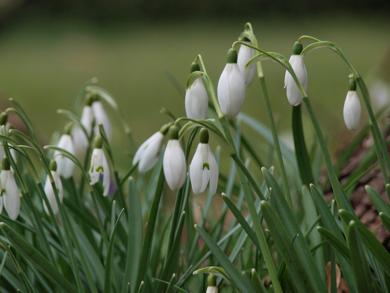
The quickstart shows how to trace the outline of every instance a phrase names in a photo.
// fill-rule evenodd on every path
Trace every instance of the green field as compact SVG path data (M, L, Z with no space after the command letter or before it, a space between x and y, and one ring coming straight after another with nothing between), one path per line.
M327 17L286 18L271 16L267 19L256 19L207 22L186 21L167 23L118 23L98 26L71 20L41 20L27 21L4 28L0 36L0 91L4 97L14 97L23 105L44 139L48 140L52 132L61 130L66 120L55 112L60 108L70 109L75 93L83 83L93 77L99 77L98 85L110 91L117 99L132 126L137 146L169 119L158 111L165 106L178 117L185 115L184 98L180 96L164 75L164 70L170 71L184 87L188 76L189 66L198 53L202 54L208 71L216 87L226 60L226 52L243 29L244 21L251 21L262 49L281 53L289 58L293 43L302 34L312 35L321 39L334 41L342 47L358 71L364 76L374 71L389 48L389 35L390 21L376 16L356 16L335 15ZM308 55L305 60L309 76L308 92L321 123L331 137L339 137L347 132L342 115L343 105L348 86L348 68L334 52L318 50ZM267 61L263 64L274 113L279 117L279 129L288 136L291 110L283 90L284 70L275 63ZM246 99L242 110L265 123L267 120L258 84L255 82L247 92ZM127 142L121 136L119 120L113 116L113 124L117 125L114 134L114 144L127 143L119 149L128 148ZM122 161L122 166L130 164L130 159ZM365 111L362 122L366 122Z

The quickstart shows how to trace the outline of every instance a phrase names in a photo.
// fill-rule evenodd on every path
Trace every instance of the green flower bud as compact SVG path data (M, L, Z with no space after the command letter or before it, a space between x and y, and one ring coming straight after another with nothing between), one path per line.
M57 161L56 163L55 159L52 159L50 163L50 170L53 171L57 171Z
M2 169L5 170L10 170L10 165L9 161L7 157L4 157L2 160Z
M354 78L351 78L349 81L349 91L356 91L356 80L355 82Z
M299 42L295 42L294 46L293 47L293 55L300 55L301 51L302 53L303 48L302 44Z
M169 130L168 134L169 140L176 140L178 139L179 129L179 128L173 125L173 126L170 127Z
M208 277L207 278L207 285L210 286L216 286L216 279L215 275L210 273Z
M102 137L99 135L98 134L95 138L94 143L94 148L97 149L102 149L103 141Z
M172 123L166 123L168 124L164 124L159 131L161 133L164 135L166 135L166 134L168 131Z
M227 54L227 63L237 63L238 54L236 50L234 48L230 48Z
M73 122L69 122L64 128L64 134L70 135L72 130L73 124Z
M200 132L200 143L205 144L207 144L209 141L209 133L207 129L208 128L202 128Z
M6 112L4 112L0 114L0 125L5 125L7 123L8 115Z
M89 93L87 93L85 102L86 106L91 106L94 101L94 97L93 94Z
M190 73L192 73L196 71L200 71L200 67L198 63L193 62L191 65L190 69Z

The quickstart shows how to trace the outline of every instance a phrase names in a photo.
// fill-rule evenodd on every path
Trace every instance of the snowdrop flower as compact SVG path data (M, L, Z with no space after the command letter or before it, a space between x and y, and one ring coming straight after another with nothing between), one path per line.
M73 127L73 141L75 153L76 157L83 158L88 147L89 139L78 125L75 124ZM94 117L93 111L91 106L93 102L93 99L91 95L89 95L86 101L86 105L84 106L81 118L81 123L85 128L89 136L91 135Z
M0 114L0 125L4 127L6 127L7 120L8 118L8 114L5 112L4 112ZM2 158L6 155L5 154L4 148L2 144L4 143L2 142L0 146L0 158Z
M251 48L244 45L241 45L238 54L238 59L237 63L243 76L245 82L245 86L248 87L251 85L254 79L256 72L256 64L254 63L250 64L247 68L243 68L251 58L255 56L254 50ZM247 42L251 45L253 45L252 42L248 39L246 39L242 40Z
M94 146L95 147L92 154L91 163L91 167L89 172L91 179L91 186L98 182L101 174L103 174L103 186L104 190L103 195L106 196L108 195L110 184L110 172L106 158L102 147L103 141L99 134L95 139Z
M47 175L44 189L54 214L57 214L59 210L56 199L54 191L50 180L49 175ZM52 160L50 164L50 168L58 194L61 204L63 200L63 188L61 180L59 175L57 172L57 164L55 160ZM44 200L43 201L44 209L48 216L49 214L50 216L49 210Z
M140 146L135 155L133 161L133 165L139 162L139 166L138 167L140 172L144 173L150 170L156 164L158 160L158 156L161 150L165 134L166 134L169 128L170 124L166 124L157 132L148 139Z
M95 133L99 133L99 124L102 124L106 133L108 141L111 137L111 127L109 119L100 100L98 96L95 96L95 100L92 104L92 107L95 119L96 124L95 129Z
M169 130L169 140L164 154L163 163L163 168L165 177L169 187L171 190L175 190L181 188L185 182L186 172L186 162L185 158L184 153L181 147L178 139L178 135L179 129L175 126L171 126Z
M220 77L217 90L219 103L222 111L225 115L237 116L241 108L244 101L245 95L245 82L238 65L237 64L237 51L232 48L228 51L227 58L227 63Z
M356 92L356 82L352 79L351 78L349 85L349 90L347 94L344 106L343 115L344 113L344 120L346 125L349 130L353 130L354 131L358 129L360 123L361 113L361 106L359 98Z
M57 171L59 175L64 177L65 178L69 178L72 176L74 168L74 162L68 158L63 155L62 155L60 151L55 151L54 155L57 165L58 166ZM70 135L71 127L69 123L65 128L65 132L61 137L57 145L58 147L63 149L74 155L75 153L73 143L73 141Z
M194 194L199 194L205 191L205 190L210 180L210 192L212 195L216 193L218 182L218 168L217 163L212 152L211 151L208 143L209 139L209 134L207 129L203 128L200 132L200 142L191 163L190 168L190 175L191 183Z
M16 183L14 176L10 168L10 164L7 158L5 156L2 161L2 171L0 175L1 183L1 197L4 202L4 206L9 216L12 220L16 220L18 216L20 209L20 201L19 190ZM2 203L1 205L1 211L2 209Z
M304 63L303 58L300 54L302 51L302 44L299 42L295 42L293 49L293 55L291 56L289 61L298 79L302 86L305 91L307 90L308 80L306 68ZM298 87L290 73L286 69L285 80L285 84L287 96L289 103L293 106L298 106L302 101L302 97Z
M201 77L198 77L193 83L186 91L185 104L186 113L188 118L195 119L206 119L208 107L208 97L207 92L204 85ZM200 71L199 63L192 63L191 68L191 73L195 71Z
M206 293L218 293L218 288L216 284L216 279L215 275L214 275L210 273L207 279L207 283L208 285Z

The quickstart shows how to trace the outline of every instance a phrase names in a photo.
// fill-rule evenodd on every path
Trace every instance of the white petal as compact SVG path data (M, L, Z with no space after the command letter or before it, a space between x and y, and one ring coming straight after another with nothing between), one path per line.
M185 180L186 172L186 163L184 153L182 149L178 140L169 140L164 156L163 163L163 167L166 180L171 190L175 190L183 186Z
M349 91L346 98L343 111L344 113L344 120L346 125L349 130L357 130L360 124L361 112L361 106L360 101L356 92L357 91Z
M197 148L193 158L190 165L190 176L193 193L196 194L202 193L202 178L203 164L203 160L202 155L200 149L200 143Z
M98 125L101 124L102 124L106 133L108 140L110 140L111 136L111 128L109 119L105 111L101 102L99 101L97 101L92 104L93 111L95 116L96 127L95 132L98 132Z
M245 83L243 77L239 68L237 64L232 64L233 68L228 74L229 94L231 106L228 114L232 116L237 116L243 104L245 96Z
M217 190L219 173L218 166L215 158L210 149L209 152L209 157L210 175L210 185L209 183L210 192L213 196L215 194Z
M63 201L63 188L61 180L59 175L58 172L53 171L51 172L57 189L58 191L59 196L61 204Z
M103 186L104 190L103 195L106 196L107 196L109 191L110 185L110 170L105 156L103 152L103 166L104 170L103 179Z
M73 139L74 151L77 158L79 159L83 159L87 150L88 144L88 140L81 128L77 125L75 125L74 124L72 133Z
M94 117L94 114L92 109L90 106L86 106L83 108L83 112L81 118L81 122L87 131L87 132L90 136L92 130L92 126Z
M207 293L218 293L218 287L216 286L208 286L206 292Z
M158 156L161 149L164 138L163 134L159 132L156 132L151 138L148 145L145 148L141 156L139 164L139 171L142 172L146 172L153 168L153 166L157 163L158 159Z
M19 190L17 186L13 175L11 171L4 171L3 169L2 173L8 172L7 177L5 184L4 205L7 212L9 216L12 220L16 220L18 216L20 209L20 201Z
M306 91L308 82L307 73L306 68L303 61L303 57L299 55L292 55L290 59L290 63L296 75L304 90ZM299 105L302 101L302 97L297 85L296 84L291 75L288 71L286 71L285 78L285 83L288 101L289 101L291 105L295 106Z
M185 105L187 117L193 119L206 119L208 106L208 97L206 89L201 78L197 78L189 89L187 90L185 100Z
M69 178L72 176L74 167L74 163L68 158L60 154L62 153L58 151L57 150L54 154L56 162L57 162L57 172L62 176L65 178ZM73 142L71 136L66 134L62 135L59 142L58 143L58 147L62 148L66 150L72 154L74 154Z
M91 163L91 167L89 171L91 179L91 185L93 185L98 182L100 174L103 168L103 159L104 153L102 149L94 149L92 154Z
M232 70L232 64L226 64L226 65L220 77L218 84L217 92L218 94L218 99L222 112L225 114L229 113L231 105L230 104L230 97L228 81L228 74L227 72Z
M239 50L237 63L243 76L245 82L245 86L248 87L251 85L254 79L256 72L256 65L257 64L253 63L246 68L244 68L244 67L251 58L254 57L254 50L244 45L241 45Z
M59 210L55 196L52 186L50 181L49 176L47 176L45 185L44 189L49 202L54 214L57 214ZM44 208L47 215L50 215L48 207L47 207L45 202L43 199ZM57 187L57 184L56 185Z

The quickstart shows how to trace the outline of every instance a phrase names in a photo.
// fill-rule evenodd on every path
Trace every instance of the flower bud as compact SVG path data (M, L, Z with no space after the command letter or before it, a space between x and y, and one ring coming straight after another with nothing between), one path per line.
M56 199L54 190L50 180L49 176L46 177L46 182L44 188L46 194L54 214L58 214L59 210ZM54 181L55 186L57 190L60 201L62 204L63 198L63 186L59 175L56 171L56 161L52 159L50 166L51 171ZM46 205L45 201L43 200L44 209L48 216L49 215L50 215L48 207Z
M343 111L345 124L349 130L353 131L357 130L360 124L361 114L361 106L359 98L356 92L356 82L352 79L351 78L349 85L349 91L348 91L344 105L344 109Z
M307 90L308 79L305 65L303 61L303 57L300 54L302 50L302 43L296 42L293 48L293 55L291 56L289 61L298 79L302 86L305 91ZM302 101L302 96L300 91L293 78L290 73L286 69L285 80L285 84L287 96L289 103L293 106L298 106Z
M185 102L185 106L187 117L193 119L206 119L208 107L208 97L206 89L204 85L201 77L198 77L186 91ZM200 71L200 66L196 63L192 63L191 68L191 73L195 71Z
M96 100L92 103L92 107L95 119L96 124L95 129L95 133L99 133L99 124L102 124L107 136L107 139L110 140L111 136L111 127L110 122L108 116L105 111L103 105L99 99L99 98L96 94L95 98Z
M0 115L0 125L5 125L7 123L8 115L6 112L2 112Z
M164 154L163 163L163 168L165 177L168 184L171 190L175 190L181 188L185 182L186 172L186 162L184 153L178 140L178 135L179 129L175 126L171 126L168 133L169 140Z
M4 202L4 206L9 216L12 220L16 220L18 216L20 209L20 201L19 190L16 183L14 176L10 168L10 164L7 158L5 156L2 161L2 167L3 169L0 175L1 184L0 207L0 213L3 207L3 200Z
M245 82L238 65L237 64L237 51L234 49L229 49L227 57L227 63L220 77L217 90L218 94L218 99L222 112L226 115L237 116L241 108L244 101L245 95Z
M59 175L64 177L65 178L69 178L72 176L74 168L74 162L70 159L62 155L60 151L55 151L54 156L55 159L57 163L57 171ZM66 129L64 134L61 137L57 145L58 147L63 149L74 155L74 150L73 141L71 137L68 133L70 132L70 129Z
M208 285L206 293L218 293L218 288L216 284L216 279L215 275L214 275L210 273L207 279L207 285Z
M94 143L95 147L92 154L91 161L91 167L89 172L91 180L91 185L96 184L99 180L101 174L103 174L103 186L104 190L103 194L104 196L108 195L110 184L110 172L105 154L102 148L103 143L102 138L98 135L95 139Z
M251 58L255 56L254 50L251 48L241 44L240 49L238 55L238 59L237 63L239 67L245 82L245 86L248 87L251 85L254 79L256 72L256 64L254 63L250 64L247 68L243 68L248 62ZM251 45L253 45L251 41L249 39L245 39L246 43L247 42Z

